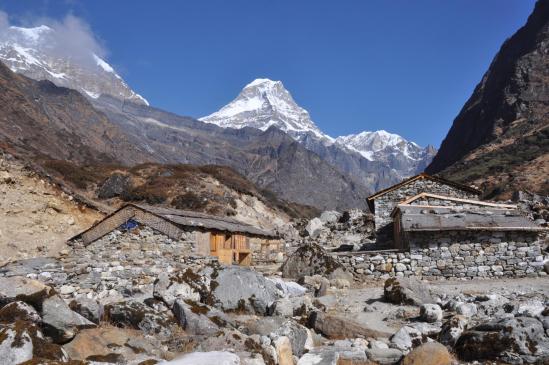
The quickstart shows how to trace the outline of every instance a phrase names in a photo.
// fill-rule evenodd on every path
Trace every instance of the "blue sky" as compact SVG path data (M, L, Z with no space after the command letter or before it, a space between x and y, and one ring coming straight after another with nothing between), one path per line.
M233 99L244 85L256 78L269 78L282 81L300 105L307 109L318 126L332 136L382 129L397 133L422 145L432 144L438 147L455 117L481 78L503 41L523 25L534 6L535 0L421 0L331 1L253 0L137 1L133 0L55 1L36 0L20 1L0 1L0 9L8 13L12 23L36 24L40 18L61 19L69 13L84 20L107 51L107 60L120 72L131 87L144 96L155 106L180 114L200 117L215 111Z

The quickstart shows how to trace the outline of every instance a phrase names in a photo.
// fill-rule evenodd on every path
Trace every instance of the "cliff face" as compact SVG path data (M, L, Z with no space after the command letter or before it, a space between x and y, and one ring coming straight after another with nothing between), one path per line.
M546 180L549 156L549 0L539 0L526 24L504 43L472 95L456 118L438 153L425 171L429 173L440 173L446 177L465 182L472 182L483 186L488 196L507 196L514 189L526 189L541 192L549 192L549 184Z
M20 154L32 157L47 156L51 158L71 160L81 163L106 162L124 160L130 163L144 162L148 160L148 155L136 150L127 140L119 128L111 124L105 116L94 109L87 99L74 90L58 87L48 81L35 81L14 73L7 68L4 64L0 63L0 147L13 149Z

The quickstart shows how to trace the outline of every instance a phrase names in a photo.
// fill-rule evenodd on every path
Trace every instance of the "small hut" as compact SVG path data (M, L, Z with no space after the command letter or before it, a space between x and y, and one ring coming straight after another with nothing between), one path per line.
M79 240L86 246L99 239L116 229L130 230L141 225L146 226L174 240L184 239L193 242L189 254L218 257L220 262L226 264L237 264L247 266L252 264L252 257L264 254L263 250L273 250L273 247L280 249L281 243L276 234L272 232L258 228L231 218L214 216L202 213L137 204L127 204L71 239L69 242Z
M405 249L413 249L429 247L442 243L467 244L485 242L498 242L502 239L494 240L493 232L501 232L497 237L506 237L508 241L519 242L531 242L536 240L540 232L546 231L546 229L537 225L532 221L520 213L515 205L499 204L474 200L449 197L426 193L422 193L398 204L391 214L394 224L394 240L396 248Z
M399 203L422 193L429 193L458 198L471 199L476 199L480 196L481 192L475 188L438 177L429 175L425 173L411 177L397 184L376 193L368 197L367 201L370 211L374 214L375 218L376 231L379 241L387 244L391 243L393 227L391 213Z

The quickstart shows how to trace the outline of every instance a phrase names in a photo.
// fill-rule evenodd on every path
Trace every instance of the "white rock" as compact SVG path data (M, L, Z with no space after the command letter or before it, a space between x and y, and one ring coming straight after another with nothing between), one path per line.
M309 221L309 222L306 227L306 231L308 232L310 237L315 237L319 230L324 227L324 223L318 218L314 218Z
M431 323L439 321L441 321L443 315L442 310L439 305L435 304L423 304L420 308L420 319L426 322Z
M545 308L544 304L540 301L536 300L529 300L531 301L524 302L519 304L517 310L517 314L525 316L534 317L541 315Z
M64 285L59 288L60 295L61 294L66 295L74 293L76 290L76 288L70 285Z
M476 304L472 303L463 303L459 305L458 305L456 309L456 313L467 317L471 317L477 314L478 310Z
M233 353L224 351L214 351L210 352L194 352L186 354L179 358L174 360L160 363L160 364L179 365L197 365L201 364L216 365L240 365L240 360L238 356Z

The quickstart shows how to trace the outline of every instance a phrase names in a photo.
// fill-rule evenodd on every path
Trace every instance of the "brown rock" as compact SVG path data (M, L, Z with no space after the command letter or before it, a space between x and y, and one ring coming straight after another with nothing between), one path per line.
M292 349L290 341L287 336L281 336L274 341L274 346L276 350L277 354L278 360L279 365L294 365Z
M346 318L323 313L318 311L316 312L312 312L308 319L309 323L309 327L331 339L361 338L374 337L389 337L391 334L372 328L367 327L358 323L352 318Z
M387 279L384 284L384 296L385 300L391 303L398 304L419 305L431 303L435 303L435 301L431 295L428 285L415 278L400 278L396 277Z
M431 343L426 343L418 347L411 352L403 358L402 365L452 365L452 358L445 346L439 343L435 342L429 342Z
M0 278L0 305L4 305L14 301L21 301L35 305L40 305L45 298L49 296L52 292L51 288L36 280L29 279L21 276L17 276L13 277L4 277Z
M138 348L133 344L144 340L139 330L115 328L115 327L99 328L85 329L78 333L72 341L64 345L63 348L72 360L107 361L116 363L125 362L135 359L138 354L145 350L140 347Z

